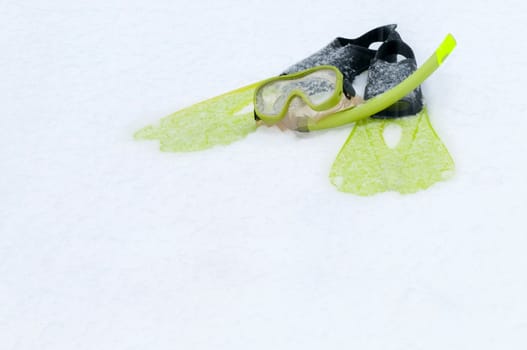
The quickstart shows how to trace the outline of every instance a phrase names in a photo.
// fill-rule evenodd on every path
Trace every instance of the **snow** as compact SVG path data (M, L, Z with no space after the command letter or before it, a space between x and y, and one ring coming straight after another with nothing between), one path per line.
M0 2L0 93L3 111L0 121L0 339L1 349L523 349L527 348L527 232L526 99L523 95L526 75L524 33L527 5L520 1L365 2L335 1L194 1L9 1ZM365 198L337 192L327 179L330 165L349 132L349 127L299 137L291 132L262 128L245 139L226 147L186 154L160 153L155 142L134 142L132 132L180 108L277 73L339 36L353 37L376 26L396 22L421 63L449 31L457 37L459 47L423 87L433 124L457 163L456 177L413 195L384 194Z

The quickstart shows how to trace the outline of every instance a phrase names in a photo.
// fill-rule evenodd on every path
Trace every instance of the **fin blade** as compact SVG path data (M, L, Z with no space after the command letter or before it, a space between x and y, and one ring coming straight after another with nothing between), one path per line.
M356 123L349 138L342 147L333 164L330 173L330 181L341 191L366 196L388 191L395 191L403 194L412 193L428 188L438 181L446 180L453 174L455 167L452 158L430 123L427 110L423 109L418 115L403 118L379 120L371 119ZM389 125L395 124L402 128L401 138L395 148L389 148L383 138L383 130Z
M169 152L183 152L203 150L218 145L226 145L243 138L256 129L256 124L253 113L253 95L258 83L250 85L212 98L183 109L161 119L158 125L149 125L136 132L133 137L137 140L159 140L161 150Z

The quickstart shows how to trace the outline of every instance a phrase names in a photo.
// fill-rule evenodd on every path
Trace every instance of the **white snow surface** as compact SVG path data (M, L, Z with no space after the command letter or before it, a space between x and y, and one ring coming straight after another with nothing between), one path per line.
M525 1L245 1L91 0L17 1L0 1L0 102L0 349L11 349L384 349L527 349L527 148L526 47L524 38L527 9ZM179 154L159 152L157 142L137 142L131 137L136 130L187 105L275 74L340 36L355 37L376 26L398 22L400 33L414 49L419 62L423 62L449 31L458 38L458 49L423 86L433 125L457 162L456 177L413 195L386 193L366 198L338 192L328 181L329 168L351 127L298 137L295 133L263 128L236 143L201 152Z

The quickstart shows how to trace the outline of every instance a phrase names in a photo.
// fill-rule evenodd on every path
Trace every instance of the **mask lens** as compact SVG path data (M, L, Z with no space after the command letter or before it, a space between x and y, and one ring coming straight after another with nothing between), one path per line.
M290 100L292 95L298 96L305 100L315 108L326 102L334 96L337 89L337 74L334 69L326 68L322 68L308 73L307 75L292 79L288 76L279 77L261 86L256 92L256 108L257 114L274 117L284 114L287 110L287 105Z

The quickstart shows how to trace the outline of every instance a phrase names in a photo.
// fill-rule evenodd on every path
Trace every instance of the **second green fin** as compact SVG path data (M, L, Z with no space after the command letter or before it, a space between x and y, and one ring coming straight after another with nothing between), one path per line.
M218 145L226 145L243 138L257 128L253 112L253 98L255 89L258 83L256 83L201 102L162 118L158 125L147 126L135 133L134 138L140 140L159 140L161 151L178 152L183 152L203 150Z

